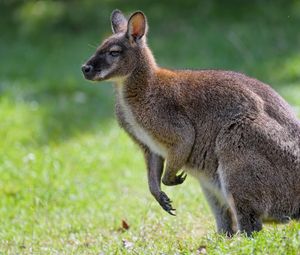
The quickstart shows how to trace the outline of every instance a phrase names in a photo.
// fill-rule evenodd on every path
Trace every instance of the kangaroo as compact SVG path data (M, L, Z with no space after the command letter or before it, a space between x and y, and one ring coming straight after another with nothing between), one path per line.
M147 169L149 190L164 210L174 216L175 212L170 199L161 189L161 183L169 186L182 184L188 173L200 180L201 186L214 214L218 232L230 236L238 231L250 235L255 231L261 231L264 220L273 219L280 221L300 218L300 122L291 108L270 86L240 73L230 71L214 70L174 70L158 67L146 40L148 28L146 16L140 11L134 12L128 19L118 10L114 10L111 15L112 34L101 44L95 53L81 68L86 79L96 81L109 80L115 82L116 105L115 109L119 124L138 145L144 154Z

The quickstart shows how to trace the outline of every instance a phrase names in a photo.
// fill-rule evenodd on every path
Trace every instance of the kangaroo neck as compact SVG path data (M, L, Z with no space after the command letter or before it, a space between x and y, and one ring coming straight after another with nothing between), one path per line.
M146 88L151 82L155 76L157 68L158 68L152 53L150 49L147 47L145 47L140 49L137 53L136 64L136 66L129 76L127 78L124 83L124 84L128 89L133 90L142 90Z
M135 59L136 63L135 62L135 67L131 73L123 80L117 83L115 87L117 94L117 100L121 100L127 103L132 106L137 104L143 100L147 90L152 83L156 76L156 72L158 68L153 57L152 53L148 47L140 48L136 53L137 55Z

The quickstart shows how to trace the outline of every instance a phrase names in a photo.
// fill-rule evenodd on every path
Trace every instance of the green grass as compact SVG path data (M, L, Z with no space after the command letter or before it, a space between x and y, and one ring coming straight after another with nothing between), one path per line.
M300 113L300 36L299 32L300 6L297 1L264 3L259 1L243 5L231 0L226 7L222 1L176 2L172 5L153 1L145 1L142 5L137 1L129 5L122 2L106 0L95 9L95 2L88 1L80 7L80 1L69 5L59 2L44 9L45 15L29 15L33 0L23 8L21 4L11 7L3 5L0 25L2 37L0 41L0 177L0 254L198 254L201 246L209 254L300 254L300 223L294 222L284 225L265 225L263 231L250 238L239 235L229 239L215 233L214 219L195 179L189 177L184 184L177 187L162 187L172 199L177 210L177 217L171 217L160 208L148 191L145 167L142 157L137 148L117 125L113 115L113 92L109 83L95 84L83 80L79 66L94 52L94 47L110 30L108 16L115 7L129 11L142 8L148 16L150 24L149 42L159 63L166 66L174 67L231 69L243 72L269 83ZM122 219L131 227L127 230L122 229Z

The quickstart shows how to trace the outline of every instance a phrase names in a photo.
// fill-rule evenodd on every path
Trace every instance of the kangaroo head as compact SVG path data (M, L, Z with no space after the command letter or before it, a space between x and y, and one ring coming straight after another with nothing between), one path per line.
M125 17L119 10L114 10L111 15L111 23L113 35L104 40L102 44L98 48L95 53L82 67L82 71L86 79L95 81L110 80L127 77L136 68L139 61L143 56L142 53L147 46L146 44L147 22L145 15L140 11L133 13L128 20Z

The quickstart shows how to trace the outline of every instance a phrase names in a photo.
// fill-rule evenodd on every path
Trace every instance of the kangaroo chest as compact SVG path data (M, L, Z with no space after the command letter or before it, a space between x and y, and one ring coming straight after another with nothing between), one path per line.
M153 152L165 158L167 153L165 148L160 143L156 141L153 137L142 125L142 123L137 122L137 118L135 115L132 110L132 108L128 103L124 95L123 87L121 86L117 88L117 101L119 108L119 109L121 116L117 117L122 119L119 120L125 125L123 125L124 129L132 135L141 143L145 145Z

